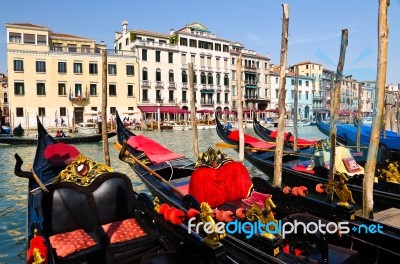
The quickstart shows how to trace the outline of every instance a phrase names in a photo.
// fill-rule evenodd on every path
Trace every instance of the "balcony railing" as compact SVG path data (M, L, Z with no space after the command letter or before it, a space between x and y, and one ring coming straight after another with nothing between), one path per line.
M244 95L245 99L257 99L260 97L257 95L245 95L245 97Z
M171 80L168 84L168 88L172 89L176 89L176 83L175 82L171 82Z
M150 81L146 80L142 80L141 82L141 86L146 87L150 87Z
M156 81L155 87L158 88L164 88L164 86L163 81Z
M212 100L201 100L200 104L202 105L200 106L213 106L214 105L214 101Z

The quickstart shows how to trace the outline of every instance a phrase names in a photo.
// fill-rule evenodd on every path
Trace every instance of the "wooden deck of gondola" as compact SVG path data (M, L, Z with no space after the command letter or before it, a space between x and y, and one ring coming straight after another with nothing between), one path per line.
M380 222L380 223L391 226L396 228L400 228L400 208L395 208L394 207L374 213L374 221ZM357 216L362 214L362 209L356 211Z

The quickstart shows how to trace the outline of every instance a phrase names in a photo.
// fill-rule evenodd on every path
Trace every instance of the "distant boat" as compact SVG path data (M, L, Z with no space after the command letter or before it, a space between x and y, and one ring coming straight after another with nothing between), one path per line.
M82 122L77 125L77 132L83 134L94 134L98 133L98 125L96 123L90 122Z

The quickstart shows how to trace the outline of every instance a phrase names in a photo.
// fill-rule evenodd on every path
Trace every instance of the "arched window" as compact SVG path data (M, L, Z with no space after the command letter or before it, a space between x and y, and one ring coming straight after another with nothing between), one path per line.
M182 71L182 83L187 83L188 81L188 77L186 71Z
M161 71L162 70L158 69L156 71L156 81L161 81Z
M4 103L7 104L8 102L8 95L5 91L4 95L3 99L4 97Z
M173 70L169 70L169 82L174 82L174 74Z
M229 78L227 74L225 74L224 77L224 85L227 86L229 85Z
M216 83L217 85L221 85L221 78L219 73L217 73L216 78Z
M147 81L148 79L148 73L147 68L143 68L142 71L142 76L143 80Z
M208 73L208 77L207 75L208 79L207 77L208 81L207 79L208 83L208 84L212 85L213 83L213 77L211 73Z
M201 84L206 84L206 76L204 72L202 72L201 75Z

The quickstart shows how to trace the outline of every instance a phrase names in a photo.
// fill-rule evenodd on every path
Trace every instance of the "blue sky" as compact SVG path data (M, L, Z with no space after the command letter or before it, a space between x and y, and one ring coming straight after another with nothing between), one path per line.
M185 25L196 21L201 23L221 38L242 43L249 49L254 50L263 55L269 54L272 63L279 64L280 56L280 44L282 24L282 3L288 3L290 7L288 62L288 66L307 60L323 64L325 68L336 71L339 54L342 29L347 28L349 32L349 38L344 69L345 74L352 74L356 80L375 80L377 60L377 30L378 0L334 0L328 1L306 0L295 0L283 2L274 0L236 1L238 0L224 1L209 0L197 1L158 0L150 1L107 1L103 0L91 1L70 0L62 3L49 0L32 1L28 0L4 0L1 5L3 25L0 29L0 72L6 73L6 33L4 23L28 22L49 27L52 31L92 38L98 41L104 40L109 50L113 48L114 31L122 31L121 22L126 19L129 23L128 29L144 29L156 32L168 33L170 29L179 29ZM400 83L400 15L400 0L392 0L389 9L389 38L387 83Z

